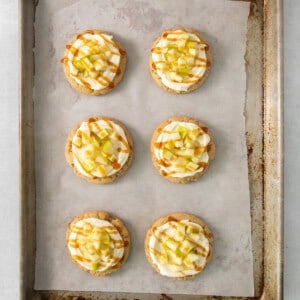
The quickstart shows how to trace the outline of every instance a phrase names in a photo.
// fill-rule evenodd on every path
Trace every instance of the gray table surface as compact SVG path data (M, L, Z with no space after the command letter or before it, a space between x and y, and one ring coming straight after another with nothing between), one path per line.
M0 191L1 195L0 206L0 299L14 300L19 298L19 284L18 280L19 274L19 229L18 180L18 22L18 6L16 0L0 0L0 76L1 80L0 91L0 155L2 159L0 165ZM300 24L299 20L300 12L300 0L284 0L285 16L285 43L284 47L285 55L285 201L285 248L284 291L285 299L292 300L300 299L300 241L299 237L300 225L300 200L297 196L300 192L299 176L300 166L300 99L300 85L299 81L300 69Z

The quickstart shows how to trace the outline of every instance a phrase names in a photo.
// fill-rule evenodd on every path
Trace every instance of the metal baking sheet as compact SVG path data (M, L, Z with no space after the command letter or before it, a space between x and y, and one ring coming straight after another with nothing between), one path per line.
M247 85L245 110L246 120L246 130L251 199L252 233L255 279L255 296L267 299L280 299L282 291L282 247L282 132L281 45L281 1L252 2L248 22L246 63L247 69ZM32 93L34 69L33 51L34 47L34 16L36 3L24 0L20 2L20 67L21 71L20 86L20 178L21 232L21 294L23 299L72 299L79 296L83 299L113 299L117 298L134 299L171 299L166 295L144 294L117 294L96 292L92 293L64 292L47 291L37 292L33 290L35 255L35 189L34 156L33 100ZM184 299L181 295L176 296L172 295L173 299ZM187 299L196 299L191 296L183 296ZM204 296L200 299L208 299L212 298Z

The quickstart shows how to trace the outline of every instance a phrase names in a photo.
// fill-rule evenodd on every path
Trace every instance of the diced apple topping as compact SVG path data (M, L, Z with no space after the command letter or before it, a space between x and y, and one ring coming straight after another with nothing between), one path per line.
M198 169L199 167L199 165L192 162L189 162L186 166L187 169L191 171L194 171Z
M72 61L72 63L75 68L77 72L73 73L73 75L85 77L90 77L96 80L104 72L109 68L109 64L112 53L110 49L104 45L98 45L93 41L91 41L86 43L83 47L84 47L84 51L79 49L78 54L75 55Z
M95 176L102 177L107 176L112 169L120 169L121 167L119 160L121 150L128 151L128 145L123 142L119 134L111 127L102 127L95 121L90 121L87 125L82 128L80 128L72 139L73 155L84 171Z
M169 239L165 241L165 245L170 249L174 251L176 250L179 245L179 243L172 239Z
M191 129L181 124L171 130L166 130L161 134L165 134L169 135L165 138L166 142L158 142L158 148L161 149L161 154L164 167L169 168L178 173L194 172L198 170L203 170L203 168L200 168L201 164L208 160L202 155L206 153L207 146L200 146L203 139L203 134L206 134L200 127Z
M199 260L203 260L205 257L205 253L202 246L198 244L201 239L201 232L198 227L182 222L181 221L177 222L172 221L168 223L170 224L172 231L168 230L164 231L163 235L157 239L162 243L159 247L159 251L154 251L158 259L161 264L168 265L171 269L173 265L175 267L178 267L173 270L181 271L186 269L191 270L196 268L196 271L198 268ZM162 241L162 237L168 236L167 232L172 233L172 237L167 238Z
M193 75L192 71L196 64L196 60L198 56L199 48L198 42L192 39L189 35L190 34L182 33L179 35L174 35L173 36L171 32L166 38L169 39L169 43L165 47L159 47L158 53L160 53L160 59L157 63L157 68L163 71L168 79L175 82L188 82L189 78L189 75ZM170 43L171 39L172 43Z
M77 247L81 254L84 259L88 260L91 264L91 269L95 271L99 269L101 265L105 265L105 262L111 261L114 257L114 247L115 249L114 241L106 230L105 228L97 227L92 226L90 223L83 222L82 229L84 232L84 234L79 235L76 241Z

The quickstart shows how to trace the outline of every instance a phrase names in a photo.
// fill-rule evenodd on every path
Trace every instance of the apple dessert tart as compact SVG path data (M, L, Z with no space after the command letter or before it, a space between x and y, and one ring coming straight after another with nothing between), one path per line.
M210 260L212 256L212 248L213 236L211 232L203 221L197 217L186 213L175 213L159 219L158 219L147 232L145 242L145 250L146 256L149 262L159 274L175 279L183 280L195 277L203 270Z
M165 121L156 128L152 137L151 144L151 148L152 160L154 165L162 176L171 181L177 183L185 183L198 180L207 170L211 162L214 158L215 152L215 146L210 131L204 124L197 120L189 117L174 117Z
M126 171L130 165L133 157L132 140L126 128L119 121L105 117L92 117L87 120L80 123L69 133L65 148L65 154L67 162L73 169L76 175L90 182L102 184L111 182L122 175Z
M126 52L121 45L114 40L113 36L99 30L85 30L72 39L72 41L67 45L62 61L64 73L68 81L74 89L82 93L90 95L96 95L105 94L112 90L121 80L126 67Z
M93 211L91 212L87 212L75 218L68 226L66 237L66 241L72 261L81 269L95 276L104 276L118 270L125 263L130 251L130 237L127 229L119 219L111 216L107 213L102 211Z
M179 94L183 93L187 93L196 89L203 83L208 74L211 67L212 59L209 46L205 39L196 31L190 28L178 27L173 29L164 31L161 35L155 42L152 47L149 61L149 65L152 76L157 83L166 91Z

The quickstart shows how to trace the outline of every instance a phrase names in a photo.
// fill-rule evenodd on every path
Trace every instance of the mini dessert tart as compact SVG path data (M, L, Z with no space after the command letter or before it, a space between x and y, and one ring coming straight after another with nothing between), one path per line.
M116 42L111 35L108 34L99 30L86 30L74 37L67 46L62 61L64 73L67 79L73 88L82 93L90 95L96 95L105 94L112 90L121 80L126 67L126 52L121 45Z
M161 218L154 223L147 233L145 241L145 251L147 259L157 272L164 276L179 280L183 280L193 278L203 270L210 260L212 256L212 249L213 235L204 222L196 216L184 213L175 213L168 216Z
M166 91L178 94L187 93L196 89L203 83L209 72L212 61L211 53L207 41L196 31L189 28L179 27L163 32L155 42L152 47L149 62L150 69L152 76L157 83Z
M105 117L92 117L87 120L77 125L69 134L65 148L65 154L67 162L73 169L76 175L90 182L103 184L111 182L122 175L127 170L131 163L133 155L132 144L132 140L126 128L119 121Z
M90 212L87 212L75 218L68 226L66 237L66 241L72 261L81 269L95 276L104 276L118 270L125 263L130 251L130 237L128 231L121 221L118 218L110 216L108 213L100 211L94 211Z
M151 143L151 148L152 160L154 165L162 176L171 181L177 183L185 183L198 180L207 170L211 161L214 159L215 151L215 146L210 132L206 126L199 121L189 117L174 117L167 120L158 126L154 132Z

